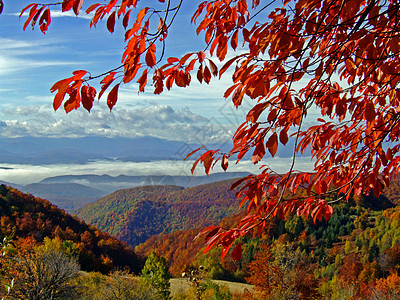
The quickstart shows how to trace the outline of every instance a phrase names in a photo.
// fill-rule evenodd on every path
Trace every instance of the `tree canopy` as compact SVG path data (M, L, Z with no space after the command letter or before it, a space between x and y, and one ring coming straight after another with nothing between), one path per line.
M185 87L191 84L194 72L198 81L207 84L216 77L232 76L232 84L222 96L232 100L234 107L240 107L246 98L253 102L246 118L232 137L233 147L229 152L202 147L192 170L200 163L208 174L218 161L226 171L229 160L239 162L250 152L252 163L261 165L259 174L250 175L233 185L240 188L241 204L248 204L248 214L235 229L210 227L206 230L207 250L216 245L223 246L222 256L227 254L235 238L256 227L262 230L266 219L272 215L282 216L289 211L315 219L329 218L332 213L332 204L347 199L352 195L368 194L372 188L377 197L397 174L399 169L399 108L400 92L398 85L400 76L399 3L393 0L301 0L293 1L227 0L199 1L190 22L196 23L198 36L204 39L205 47L182 57L163 57L172 26L184 0L141 1L137 0L110 0L88 6L85 13L93 15L89 26L94 26L102 19L106 20L106 28L112 33L119 22L125 29L125 45L120 66L94 76L85 70L74 71L71 77L56 82L50 89L55 95L53 105L56 111L63 103L66 113L81 106L90 112L96 95L99 99L108 90L107 103L110 110L117 104L119 85L137 81L140 93L152 85L155 95L175 87ZM77 16L87 2L83 0L65 0L57 3L33 3L24 8L21 13L27 12L23 29L30 24L45 33L51 22L51 9L58 4L64 12L72 10ZM292 163L287 174L277 174L264 163L267 152L274 157L278 147L294 144ZM314 170L308 173L296 171L296 157L310 150L314 161ZM240 257L241 249L239 243L232 252L234 258ZM309 116L316 111L320 114L317 120ZM100 80L100 88L92 86ZM222 63L222 68L217 67L218 60Z

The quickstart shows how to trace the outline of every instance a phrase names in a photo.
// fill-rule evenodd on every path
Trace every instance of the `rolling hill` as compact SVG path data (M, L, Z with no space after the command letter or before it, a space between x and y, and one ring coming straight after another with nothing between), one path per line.
M239 212L240 210L235 192L229 189L235 179L187 188L172 186L148 186L119 190L105 197L78 210L77 215L85 221L94 225L132 246L145 242L149 237L161 233L170 233L175 231L201 227L215 224L225 217Z

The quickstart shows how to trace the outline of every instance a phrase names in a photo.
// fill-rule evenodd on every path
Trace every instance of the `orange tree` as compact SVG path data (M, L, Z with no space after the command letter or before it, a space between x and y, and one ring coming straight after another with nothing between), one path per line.
M240 107L244 98L253 100L253 106L232 138L233 146L229 153L203 147L192 169L199 163L204 165L206 173L219 161L223 169L227 170L230 159L239 162L249 151L253 164L262 163L267 151L274 157L279 146L287 144L291 139L294 143L292 164L286 174L277 174L263 164L259 173L240 180L233 186L240 186L241 203L248 205L248 214L235 229L211 227L204 231L207 243L206 250L216 245L223 246L222 256L226 254L236 238L256 227L261 231L269 215L283 216L288 210L315 219L328 218L332 213L332 202L349 199L352 194L359 195L373 189L377 196L397 173L399 168L399 111L400 45L399 30L400 8L397 0L300 0L296 1L226 0L199 1L191 19L206 44L203 48L180 57L164 57L164 52L172 24L184 0L108 0L87 6L86 12L93 15L90 26L96 25L101 19L106 20L106 27L111 32L121 24L125 29L125 45L120 66L95 76L84 70L75 71L71 77L56 82L50 89L55 95L53 104L55 111L63 104L67 113L81 105L90 112L95 96L108 92L107 103L111 111L117 101L119 85L138 82L140 93L151 84L156 95L175 86L184 87L189 86L195 73L198 81L208 83L215 77L232 76L232 83L223 96L232 100L234 106ZM65 0L57 3L33 3L22 10L27 16L23 28L31 24L45 33L51 21L51 9L58 5L65 12L71 10L78 16L87 0ZM315 162L313 173L297 172L295 168L296 156L310 150ZM311 111L318 111L319 117L311 126L306 126ZM232 252L235 258L240 257L241 247L239 243ZM228 56L228 50L239 50L235 56ZM94 88L92 82L100 81L100 87ZM222 61L222 68L217 67L215 60ZM332 200L331 193L339 196ZM4 3L0 0L0 12Z

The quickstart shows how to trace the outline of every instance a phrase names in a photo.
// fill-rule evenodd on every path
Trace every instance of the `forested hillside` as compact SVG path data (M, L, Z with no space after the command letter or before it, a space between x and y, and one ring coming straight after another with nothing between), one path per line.
M149 237L161 233L170 233L175 231L212 225L229 215L234 214L240 211L239 204L235 192L229 189L234 180L228 180L184 189L174 186L155 186L137 187L130 189L119 190L77 211L77 215L84 220L111 234L133 246L145 242Z
M58 238L62 240L63 246L69 249L74 255L78 257L78 261L82 269L88 271L98 271L107 273L115 267L123 268L127 267L134 272L139 272L142 266L142 262L135 253L133 249L125 243L118 240L114 237L70 215L56 207L46 200L24 193L4 185L0 185L0 236L1 240L6 236L12 238L15 243L23 244L25 243L37 245L41 244L45 238Z
M323 219L314 224L313 220L287 212L283 220L276 218L270 218L259 236L256 230L238 240L242 243L242 259L235 261L228 255L222 260L220 248L203 254L205 244L203 239L192 240L203 228L193 229L154 236L135 249L143 256L154 250L169 260L171 273L177 277L184 270L194 266L203 266L210 278L241 281L246 281L255 285L265 298L276 297L273 299L291 299L297 295L301 299L397 299L400 295L400 206L393 207L385 197L378 199L370 195L368 197L356 198L348 204L335 205L332 217L327 221ZM236 225L244 213L224 218L220 225L226 227ZM386 205L393 208L383 209ZM263 274L270 274L268 279Z

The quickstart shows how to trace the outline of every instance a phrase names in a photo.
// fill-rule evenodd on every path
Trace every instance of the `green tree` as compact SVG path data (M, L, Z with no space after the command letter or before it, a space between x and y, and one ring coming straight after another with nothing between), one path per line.
M145 265L142 271L142 275L151 286L156 289L158 293L162 299L170 299L170 281L169 283L170 275L168 269L167 263L165 258L158 255L156 252L152 251L146 260Z

